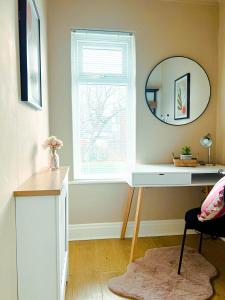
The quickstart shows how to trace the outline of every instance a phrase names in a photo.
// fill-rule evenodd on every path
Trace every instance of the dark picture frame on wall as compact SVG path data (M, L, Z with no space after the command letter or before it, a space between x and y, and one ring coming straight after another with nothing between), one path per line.
M42 109L42 98L41 75L41 56L40 33L40 19L37 7L34 0L18 0L19 8L19 36L20 58L20 67L21 89L21 100L29 104L38 109Z
M184 75L175 80L174 85L174 119L177 120L186 119L190 118L190 73L188 73Z

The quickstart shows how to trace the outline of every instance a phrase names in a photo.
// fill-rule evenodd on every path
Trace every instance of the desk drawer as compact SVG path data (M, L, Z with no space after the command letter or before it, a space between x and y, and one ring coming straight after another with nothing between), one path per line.
M189 173L152 173L148 174L144 173L133 173L131 177L131 185L134 186L146 186L159 185L163 186L178 185L187 185L191 184L191 174Z

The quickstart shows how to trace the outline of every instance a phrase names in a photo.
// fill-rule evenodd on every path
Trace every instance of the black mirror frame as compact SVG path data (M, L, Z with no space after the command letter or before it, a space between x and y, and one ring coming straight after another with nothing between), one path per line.
M148 107L153 116L163 123L168 125L175 126L182 126L187 125L192 123L201 117L206 110L208 108L211 97L211 83L208 75L206 71L200 63L199 63L195 60L189 57L178 55L174 55L176 56L171 56L163 59L153 67L147 78L145 86L145 99ZM185 124L174 124L168 123L162 120L153 113L150 107L149 103L147 99L147 95L148 89L147 87L148 81L152 73L158 65L165 61L166 60L173 58L185 58L193 61L200 66L205 73L208 79L210 92L208 102L205 108L199 116L195 119Z

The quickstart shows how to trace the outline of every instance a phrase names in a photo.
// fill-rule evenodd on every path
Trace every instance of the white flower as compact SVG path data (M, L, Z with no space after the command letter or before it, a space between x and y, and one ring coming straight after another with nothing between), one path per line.
M57 136L49 136L51 137L47 138L43 144L43 146L46 150L46 148L55 149L59 149L63 146L63 142L60 140L55 137Z

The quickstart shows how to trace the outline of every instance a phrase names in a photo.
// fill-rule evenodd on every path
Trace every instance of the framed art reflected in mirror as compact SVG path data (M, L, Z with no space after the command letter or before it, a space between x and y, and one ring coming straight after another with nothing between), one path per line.
M188 73L175 80L174 87L174 120L187 119L189 119L190 115L190 73Z
M37 7L34 0L19 0L19 35L20 57L20 67L21 89L21 100L33 106L38 109L42 109L42 102L41 79L41 58L40 35L40 19Z

